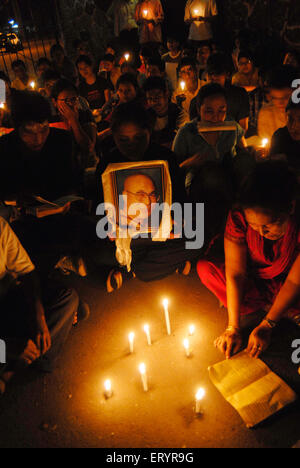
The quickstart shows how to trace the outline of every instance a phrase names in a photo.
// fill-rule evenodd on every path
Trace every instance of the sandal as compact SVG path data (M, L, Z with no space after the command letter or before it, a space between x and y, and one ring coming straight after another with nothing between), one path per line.
M80 300L77 312L75 313L72 326L76 326L80 323L79 322L85 321L89 318L90 314L90 308L88 304L87 303Z
M109 293L113 292L113 291L121 288L123 283L123 279L121 271L113 269L112 269L109 274L106 282L107 292Z
M188 276L191 270L192 266L190 261L186 261L181 267L176 270L177 275L178 274L181 274L185 276Z

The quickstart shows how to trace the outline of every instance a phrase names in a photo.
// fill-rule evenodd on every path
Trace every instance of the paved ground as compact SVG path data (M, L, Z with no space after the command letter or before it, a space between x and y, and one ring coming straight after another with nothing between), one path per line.
M208 379L207 367L219 361L223 358L212 345L213 340L224 328L226 322L225 311L219 309L216 299L202 287L194 272L190 278L176 275L162 281L148 284L133 280L116 293L108 296L100 282L74 279L78 289L91 306L92 315L89 321L74 329L66 346L55 373L41 376L30 371L12 381L7 393L0 402L0 448L39 447L83 447L127 448L150 447L154 448L211 447L292 447L300 438L300 405L294 405L254 430L247 429L238 414L222 397ZM205 413L201 419L196 419L193 411L195 390L201 385L206 388ZM197 329L192 343L193 355L192 359L186 359L182 346L182 341L188 326L192 321ZM169 297L172 336L167 336L161 304L163 297ZM137 367L142 360L148 365L149 392L144 394ZM103 397L103 380L111 377L114 392L113 397L106 401ZM128 356L127 335L132 329L136 334L135 353ZM142 327L146 321L151 327L153 345L148 347Z

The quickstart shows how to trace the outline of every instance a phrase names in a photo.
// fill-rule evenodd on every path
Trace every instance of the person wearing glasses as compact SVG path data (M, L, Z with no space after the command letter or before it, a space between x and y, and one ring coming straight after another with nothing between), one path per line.
M200 90L202 84L198 76L197 63L192 59L188 57L182 59L179 65L177 70L179 75L178 87L174 92L171 101L181 106L186 113L189 113L191 101L195 98Z
M251 92L262 84L259 75L259 69L255 66L255 62L250 51L241 51L238 57L238 72L232 76L232 84L234 85L243 87L247 92Z
M160 198L154 180L148 175L137 172L127 177L124 182L122 193L122 197L126 197L127 205L126 215L121 212L121 219L120 224L133 224L141 228L148 227L148 221L155 204L159 202ZM133 216L134 211L137 216Z
M85 169L89 167L94 167L97 161L95 153L95 147L97 135L97 128L92 113L87 107L83 108L77 89L73 83L65 79L59 79L51 90L52 101L58 112L62 121L65 125L66 130L70 131L74 141L78 150L77 154L79 158L81 168Z

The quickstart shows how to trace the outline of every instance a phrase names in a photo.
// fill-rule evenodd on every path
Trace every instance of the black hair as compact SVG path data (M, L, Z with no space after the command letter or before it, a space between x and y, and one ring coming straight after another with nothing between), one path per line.
M166 80L162 78L157 76L153 77L149 77L145 82L143 86L143 89L144 93L156 89L163 91L165 94L168 90Z
M149 113L140 103L134 102L127 103L121 104L117 107L116 107L112 115L111 129L114 134L123 124L132 123L143 129L149 130L151 133L153 129L155 122L155 118L154 113Z
M122 84L132 84L137 91L139 88L139 86L135 75L131 73L125 73L119 77L116 84L116 90L118 90L119 86Z
M78 96L78 91L76 86L70 81L66 79L62 78L63 79L60 79L56 82L51 91L51 97L56 100L57 100L60 93L66 90L70 90L74 91Z
M47 81L54 80L59 80L61 77L59 73L54 70L50 69L43 72L42 77L43 82L46 83Z
M126 66L128 66L133 69L137 72L137 65L132 61L124 61L120 67L121 73L123 72L124 68L126 68Z
M157 66L159 70L161 73L165 72L165 63L160 57L152 56L147 62L147 66Z
M106 54L102 57L101 61L106 61L110 62L115 63L115 56L112 54Z
M18 60L13 61L11 65L12 69L14 70L15 67L20 66L22 66L26 71L26 66L24 62L20 59L16 59Z
M183 67L190 66L196 71L197 71L196 61L192 58L190 57L186 57L182 58L178 66L178 71L180 71Z
M232 58L222 53L217 53L213 54L209 57L207 61L207 65L206 69L207 73L212 74L221 75L225 73L232 73L233 69L233 65Z
M91 58L86 55L81 55L77 58L76 63L77 68L79 63L84 63L90 66L93 66L93 62L92 62Z
M42 65L45 64L49 65L51 68L51 63L49 59L46 57L41 57L41 59L40 57L36 63L37 68Z
M52 45L50 49L50 54L53 59L55 52L58 52L59 51L64 53L64 49L60 44L56 43L57 44Z
M33 122L42 123L49 120L51 117L51 108L48 100L43 97L40 93L33 91L29 91L16 91L12 94L11 103L11 115L15 128L17 129L24 124L29 122Z
M243 49L245 50L241 50L238 56L238 60L239 62L240 58L245 58L249 59L252 63L255 63L255 59L253 53L249 50Z
M292 109L296 109L300 110L300 100L298 103L291 97L286 108L286 112ZM297 94L299 94L298 92L297 90ZM297 99L298 101L298 98Z
M292 207L292 202L296 199L297 185L297 181L296 177L289 169L285 161L265 161L257 164L242 185L238 197L238 206L243 209L252 208L260 208L264 211L271 214L276 215L288 214Z
M209 83L209 84L202 86L198 94L196 99L197 101L197 108L200 109L203 104L205 99L212 96L218 95L222 96L226 99L227 98L227 94L225 88L223 88L220 84L216 83Z
M299 77L298 71L293 66L289 65L283 65L270 70L267 81L267 85L271 88L276 89L280 89L291 88L293 81Z

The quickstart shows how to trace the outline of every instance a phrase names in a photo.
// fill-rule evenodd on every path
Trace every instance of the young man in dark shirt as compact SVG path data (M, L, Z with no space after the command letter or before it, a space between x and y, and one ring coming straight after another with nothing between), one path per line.
M89 103L91 110L101 109L105 103L109 101L113 92L113 85L108 81L102 77L96 74L93 69L93 64L90 58L86 56L81 55L76 61L76 65L79 73L82 79L79 86L79 94L85 98Z
M49 208L42 218L28 214L28 206L36 205L35 195L53 202L60 197L77 193L79 188L79 171L73 153L72 137L68 132L59 129L49 128L50 108L45 98L34 92L27 91L15 93L12 103L12 114L15 130L11 133L0 138L0 196L2 200L16 202L22 213L20 218L13 223L14 229L26 249L36 265L40 266L44 257L48 258L51 266L67 251L78 248L79 218L69 213L70 203L60 208L54 207Z

